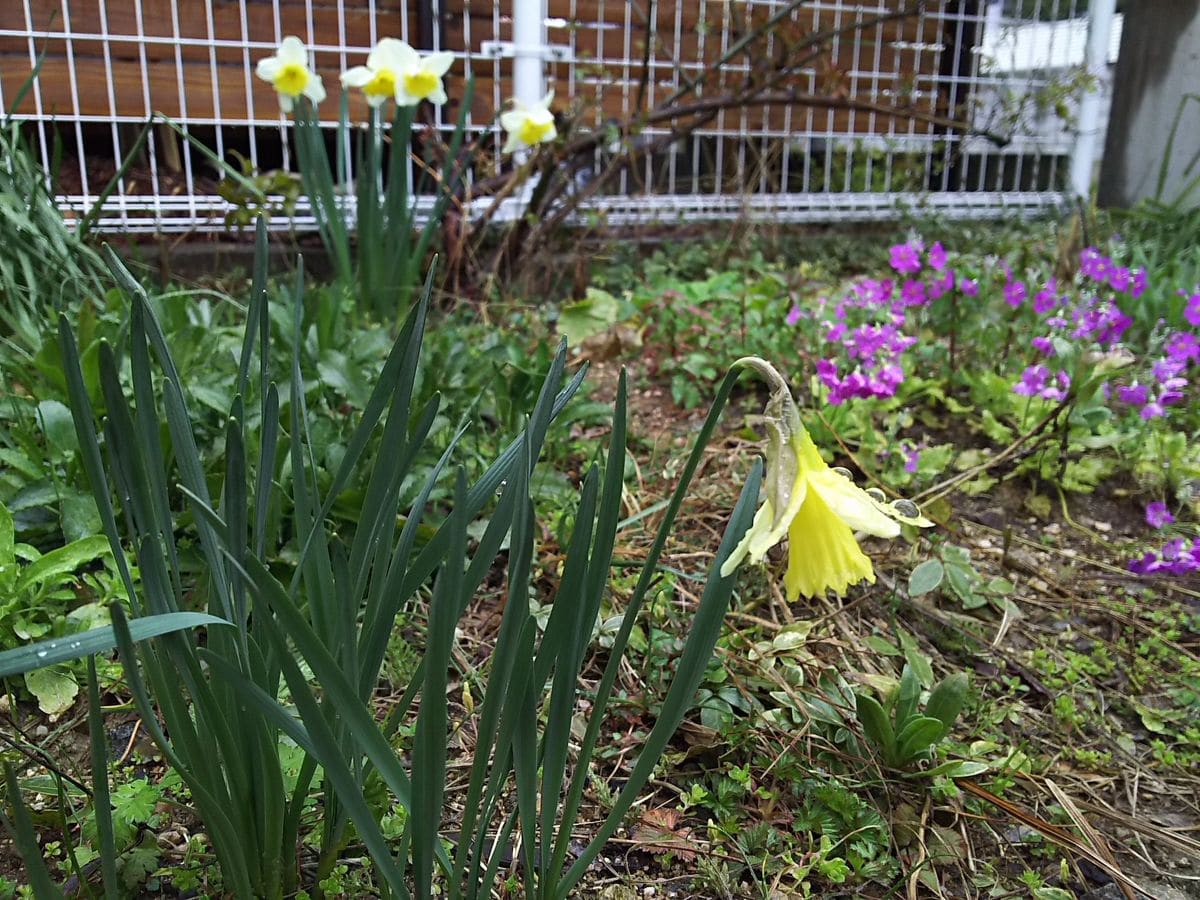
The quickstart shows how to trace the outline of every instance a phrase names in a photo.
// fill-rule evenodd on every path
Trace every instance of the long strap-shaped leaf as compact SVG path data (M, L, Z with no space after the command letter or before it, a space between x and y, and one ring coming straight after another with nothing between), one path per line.
M578 814L604 715L619 669L620 663L639 612L655 576L660 559L690 485L740 372L732 369L723 379L686 462L644 563L638 580L627 604L622 623L614 640L609 659L596 690L591 717L578 754L575 771L564 803L554 855L553 870L557 872L566 859L572 826Z
M207 788L211 781L199 778L177 753L162 731L137 666L137 657L132 638L130 626L119 604L115 603L110 606L117 643L125 669L125 677L143 725L163 754L167 762L177 770L188 785L201 809L203 820L213 833L214 841L221 855L222 871L230 881L229 888L238 898L254 897L243 848L223 804ZM175 720L180 723L186 721L181 717Z
M89 656L87 666L88 716L93 792L92 798L101 863L104 892L106 900L119 900L116 860L117 855L110 797L109 784L108 738L105 732L94 656Z
M513 712L522 701L529 677L526 671L532 664L523 636L528 632L528 642L532 640L528 593L533 545L532 505L529 498L529 438L527 429L524 453L515 468L512 481L506 486L504 499L513 503L508 592L476 729L476 743L467 795L463 832L456 856L456 873L465 873L467 885L472 885L484 851L485 829L472 829L474 822L487 823L506 776L512 731L519 722Z
M362 700L357 697L354 687L329 649L325 647L285 588L255 556L248 556L243 573L258 599L266 604L261 613L265 618L270 610L276 617L266 629L277 640L290 639L331 701L349 731L361 745L362 752L371 760L406 811L412 808L412 790L410 781ZM211 522L219 533L224 525L217 513L193 499L194 508ZM257 705L271 709L272 717L278 719L277 712L288 715L273 697L268 705L262 698L269 696L261 692L255 699ZM251 683L234 677L235 669L227 667L215 671L224 679L238 682L239 690L246 690ZM304 690L315 705L316 701L306 683ZM212 663L212 654L204 654L205 661ZM305 744L306 750L316 746L310 741Z
M721 632L736 579L736 572L720 577L720 568L749 528L756 508L762 474L762 462L758 459L752 469L732 514L708 576L708 581L693 619L683 652L677 663L674 677L653 728L641 747L637 762L601 828L556 886L554 897L564 900L618 828L652 774L668 743L693 701Z
M8 677L52 665L110 651L118 645L113 626L105 626L65 637L30 644L0 653L0 678ZM208 614L189 612L178 612L134 618L129 624L131 639L136 642L172 632L201 626L230 625L227 621Z
M41 848L28 813L20 794L20 786L15 772L9 761L3 760L3 766L7 790L12 807L11 818L0 805L0 822L10 833L25 863L30 885L33 890L35 900L62 900L64 894L54 885L44 861Z
M417 900L431 900L435 851L440 845L440 827L445 786L448 717L447 680L462 585L467 536L465 510L466 480L464 470L458 468L453 508L448 523L451 538L445 562L439 572L430 605L426 641L424 684L415 730L413 752L412 851L414 884Z

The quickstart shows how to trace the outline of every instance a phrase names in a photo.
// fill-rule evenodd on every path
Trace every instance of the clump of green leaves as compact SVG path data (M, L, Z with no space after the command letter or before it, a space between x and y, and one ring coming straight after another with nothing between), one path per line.
M286 413L272 375L264 225L259 226L254 286L218 465L206 464L195 441L192 400L150 300L115 257L112 270L132 299L126 351L132 390L127 392L117 347L101 344L99 376L107 414L99 431L68 320L60 319L60 337L81 453L135 617L112 605L113 626L66 643L25 648L13 665L26 672L65 655L85 656L117 643L135 705L157 748L187 786L233 896L279 898L298 890L295 849L312 789L321 793L317 883L341 884L342 855L354 835L368 849L376 876L396 896L431 897L435 876L453 898L487 897L498 876L502 849L520 828L525 895L542 900L564 900L622 823L695 697L720 632L735 581L719 569L750 524L763 468L754 466L716 554L663 701L631 774L586 849L568 857L600 731L638 612L645 603L685 493L737 377L726 376L673 494L612 641L583 738L573 733L580 674L608 583L624 493L627 389L623 377L618 387L606 467L590 466L575 504L555 601L541 632L530 604L536 523L531 484L548 429L581 384L583 371L565 385L566 345L559 346L519 437L494 457L470 487L463 465L455 472L445 519L426 522L430 498L457 447L461 429L433 467L417 467L442 402L436 394L419 407L414 401L431 282L405 322L329 480L323 479L302 375L303 281L294 289ZM456 626L507 544L508 595L475 728L475 747L456 845L447 850L442 823L450 726L448 703ZM373 702L388 641L403 604L411 600L428 609L424 653L386 724L375 721ZM370 460L346 535L328 521L378 428L385 451ZM199 586L210 613L198 620L183 612L192 584L176 534L192 532L207 576ZM179 635L136 643L141 625L155 621L211 625L205 642ZM295 781L286 778L279 748L284 737L305 753ZM37 844L17 813L10 824L28 858ZM177 483L189 506L186 520L172 509L170 487ZM112 871L119 822L109 824L105 858ZM290 574L271 565L282 557L295 562ZM406 766L392 741L410 744ZM124 506L124 539L112 497ZM416 497L404 504L405 488L416 483ZM164 453L163 420L174 454ZM132 580L133 559L141 575L141 590ZM269 517L284 508L284 528ZM94 773L108 787L102 761Z
M0 645L10 647L33 640L72 633L107 622L107 612L93 604L80 605L75 591L81 568L109 556L108 540L102 534L81 538L43 554L32 546L14 541L13 519L7 508L0 502ZM42 711L50 715L59 715L71 706L79 690L74 672L63 664L24 673L24 686L35 696Z
M888 700L886 707L873 697L864 693L857 694L856 712L864 734L884 765L893 769L905 769L930 758L931 749L950 732L966 701L969 683L965 673L955 673L945 678L932 689L923 710L918 708L921 692L920 682L913 667L906 664L896 691Z

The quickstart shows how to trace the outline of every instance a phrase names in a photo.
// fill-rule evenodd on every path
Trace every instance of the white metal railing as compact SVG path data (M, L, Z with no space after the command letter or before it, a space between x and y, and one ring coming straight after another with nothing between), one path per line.
M313 47L332 94L338 71L358 63L379 37L393 34L433 49L449 48L476 72L484 110L469 121L474 134L499 136L493 112L514 92L532 99L551 86L564 110L572 98L589 98L577 111L581 127L602 128L608 118L632 113L645 63L647 103L659 102L712 63L734 40L731 7L775 13L786 0L658 0L653 23L644 22L646 3L619 0L276 0L6 0L0 3L0 109L26 120L34 148L48 170L61 141L60 201L69 216L89 210L152 112L166 108L197 139L231 162L239 152L254 172L290 167L287 126L252 74L255 60L272 52L285 33L296 33ZM728 109L706 127L622 174L613 191L588 202L584 218L617 225L657 221L767 217L778 222L876 218L923 207L955 218L1037 213L1084 189L1103 139L1106 93L1084 99L1080 71L1104 79L1115 55L1108 47L1112 0L1092 1L1090 18L1082 0L1028 0L1019 4L1002 0L932 0L907 30L890 34L879 26L832 41L839 84L859 99L966 108L977 126L1013 135L1007 146L867 113L790 107L773 116ZM222 230L233 205L217 193L217 173L190 145L160 131L151 133L145 154L104 204L98 227L131 232ZM894 0L813 0L790 14L796 28L837 28L858 15L894 9ZM42 51L44 72L18 110L6 106ZM312 228L312 218L302 200L291 219L276 217L275 228ZM830 73L816 65L803 71L801 90L815 92ZM432 125L447 131L454 114L438 111ZM322 111L333 128L338 103L328 101ZM727 78L747 69L735 60L724 67Z

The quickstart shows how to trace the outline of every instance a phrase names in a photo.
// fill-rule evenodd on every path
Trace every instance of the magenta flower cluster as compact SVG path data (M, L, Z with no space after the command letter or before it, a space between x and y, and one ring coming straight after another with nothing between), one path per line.
M939 242L926 249L923 243L914 240L890 247L890 266L902 279L863 279L855 282L848 293L834 304L822 297L820 313L825 351L815 366L818 379L829 392L829 403L838 405L852 398L892 397L904 379L903 354L916 343L917 338L904 333L910 310L924 306L956 288L955 273L949 269L946 251ZM964 281L957 289L973 295L976 284ZM794 308L787 318L790 325L798 321L800 314ZM918 277L927 264L932 274L927 280Z
M1184 538L1178 537L1168 541L1157 551L1148 551L1141 557L1130 562L1127 566L1131 572L1141 575L1155 574L1172 575L1185 575L1200 570L1200 538L1193 538L1190 543ZM1154 501L1146 505L1145 516L1147 524L1156 529L1160 530L1173 523L1174 518L1163 501Z
M1115 297L1100 298L1089 291L1079 295L1060 290L1056 279L1051 278L1040 286L1030 303L1045 332L1030 339L1030 346L1048 361L1058 356L1058 345L1094 344L1106 350L1119 340L1133 322L1121 309ZM1086 279L1116 290L1120 289L1136 298L1145 288L1145 272L1140 269L1135 273L1116 265L1093 248L1089 248L1081 255L1081 267ZM1066 397L1071 384L1070 374L1060 367L1044 362L1037 362L1027 367L1013 387L1014 393L1060 402ZM1006 267L1006 282L1003 293L1008 304L1015 308L1022 306L1029 297L1026 283L1016 279Z
M1139 415L1146 420L1164 416L1168 408L1182 401L1189 383L1187 375L1190 368L1200 362L1200 338L1193 332L1182 330L1166 330L1162 346L1162 355L1141 372L1141 377L1116 387L1116 396L1119 401L1139 408ZM1200 288L1190 296L1181 291L1186 300L1183 316L1189 325L1200 329ZM1160 322L1160 327L1166 328L1166 322Z
M1094 247L1089 247L1082 251L1080 261L1080 274L1086 279L1101 287L1106 286L1119 293L1128 293L1131 298L1138 299L1144 292L1148 283L1147 271L1143 268L1132 270L1118 264Z
M1182 575L1200 571L1200 538L1193 538L1190 542L1183 538L1176 538L1169 541L1159 550L1146 552L1143 556L1130 562L1128 567L1131 572L1141 575L1157 574L1172 575Z

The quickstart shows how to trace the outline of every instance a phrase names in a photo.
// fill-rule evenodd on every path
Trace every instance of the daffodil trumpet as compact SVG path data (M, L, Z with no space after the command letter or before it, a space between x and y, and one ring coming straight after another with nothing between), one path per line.
M921 515L915 505L905 499L888 503L881 492L858 487L846 471L829 467L801 421L799 411L785 380L771 364L755 356L738 360L733 368L750 368L766 380L771 390L763 418L767 430L766 469L763 501L749 530L721 568L722 577L730 574L745 560L757 562L786 535L788 542L788 564L784 580L788 600L822 595L829 589L841 597L852 584L876 581L872 564L859 545L856 532L886 538L899 536L902 523L920 527L932 527L933 523Z

